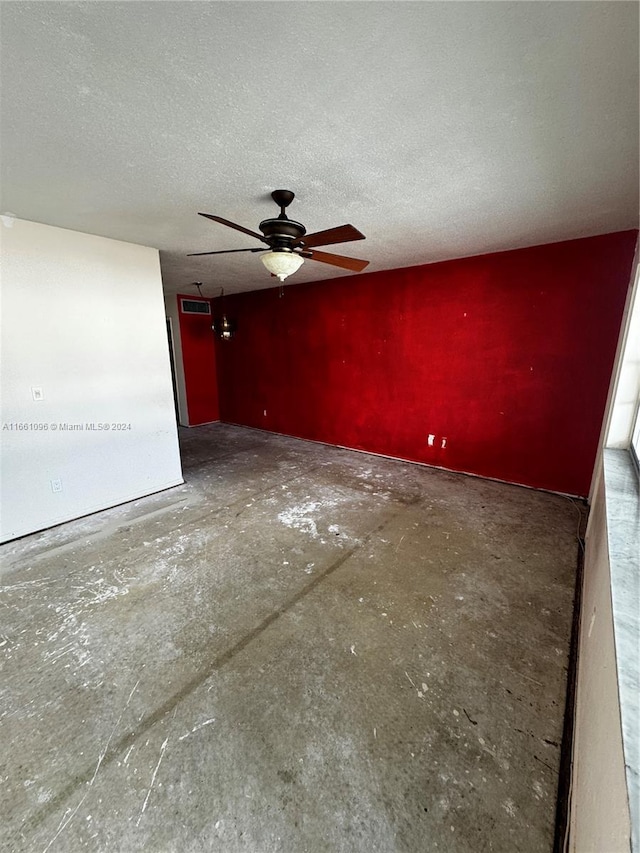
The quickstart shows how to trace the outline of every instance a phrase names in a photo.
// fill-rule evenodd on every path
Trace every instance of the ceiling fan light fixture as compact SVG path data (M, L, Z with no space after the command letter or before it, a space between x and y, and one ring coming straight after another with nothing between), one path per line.
M269 272L277 277L282 282L290 275L296 272L304 262L304 258L295 252L274 250L261 255L261 261Z
M368 261L317 250L317 247L364 239L364 235L350 224L340 226L308 234L304 225L288 218L285 211L296 195L292 191L279 189L272 192L271 197L280 209L280 215L261 221L259 225L260 234L245 227L216 215L205 213L199 215L257 239L263 245L254 247L193 253L188 256L219 255L238 252L263 253L262 261L267 270L282 283L289 276L297 271L304 262L304 258L354 272L361 272L369 263ZM265 244L269 249L262 248Z

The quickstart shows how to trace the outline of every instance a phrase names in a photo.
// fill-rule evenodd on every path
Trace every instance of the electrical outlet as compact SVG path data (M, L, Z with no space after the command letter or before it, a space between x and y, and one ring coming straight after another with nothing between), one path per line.
M434 446L435 436L434 434L429 434L427 440L428 446Z
M42 387L38 386L32 386L31 390L32 392L32 396L34 401L40 401L44 399L44 395Z
M50 481L51 485L52 492L59 493L63 491L63 487L61 479L55 479Z
M266 417L267 415L267 411L265 408L263 411L263 416Z

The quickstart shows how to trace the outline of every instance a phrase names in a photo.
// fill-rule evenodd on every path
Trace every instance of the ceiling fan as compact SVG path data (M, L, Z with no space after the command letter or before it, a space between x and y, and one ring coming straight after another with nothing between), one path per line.
M305 227L300 223L289 219L285 211L295 197L294 192L287 190L275 190L270 195L281 210L278 217L265 220L259 223L260 234L221 217L205 213L197 214L256 238L269 248L262 247L193 253L188 256L199 256L243 252L264 253L261 259L268 271L282 281L300 268L305 259L309 259L332 265L356 272L361 271L368 265L369 261L318 251L316 247L365 239L364 235L351 225L348 224L307 235Z

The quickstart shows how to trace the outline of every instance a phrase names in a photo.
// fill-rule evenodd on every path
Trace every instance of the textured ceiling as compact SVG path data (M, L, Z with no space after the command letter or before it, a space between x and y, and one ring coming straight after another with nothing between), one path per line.
M274 284L255 254L240 254L201 259L185 258L187 252L256 246L252 239L195 215L198 210L217 214L255 230L260 220L278 213L268 195L273 188L290 188L298 194L288 213L313 231L350 222L366 234L367 240L327 249L372 260L368 270L380 270L636 227L638 220L638 4L622 2L85 2L2 2L1 213L160 248L166 290L186 289L196 279L204 281L206 292L250 290ZM288 284L350 274L308 260Z

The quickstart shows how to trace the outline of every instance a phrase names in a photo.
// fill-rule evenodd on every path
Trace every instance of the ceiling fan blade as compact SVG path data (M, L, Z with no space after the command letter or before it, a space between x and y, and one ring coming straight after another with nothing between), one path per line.
M264 252L269 250L260 248L262 247L258 247L256 248L252 248L229 250L225 250L206 252L195 253L191 253L187 254L187 257L192 256L213 255L229 253L246 252Z
M315 246L321 246L358 240L365 239L365 235L360 232L351 224L341 226L310 234L298 241L296 245L302 245L304 249L311 248Z
M267 242L264 237L264 236L223 218L217 216L199 212L198 215L202 216L209 219L251 236L263 242Z
M357 272L362 271L369 263L369 261L313 250L308 252L304 251L301 254L306 258L340 267Z

